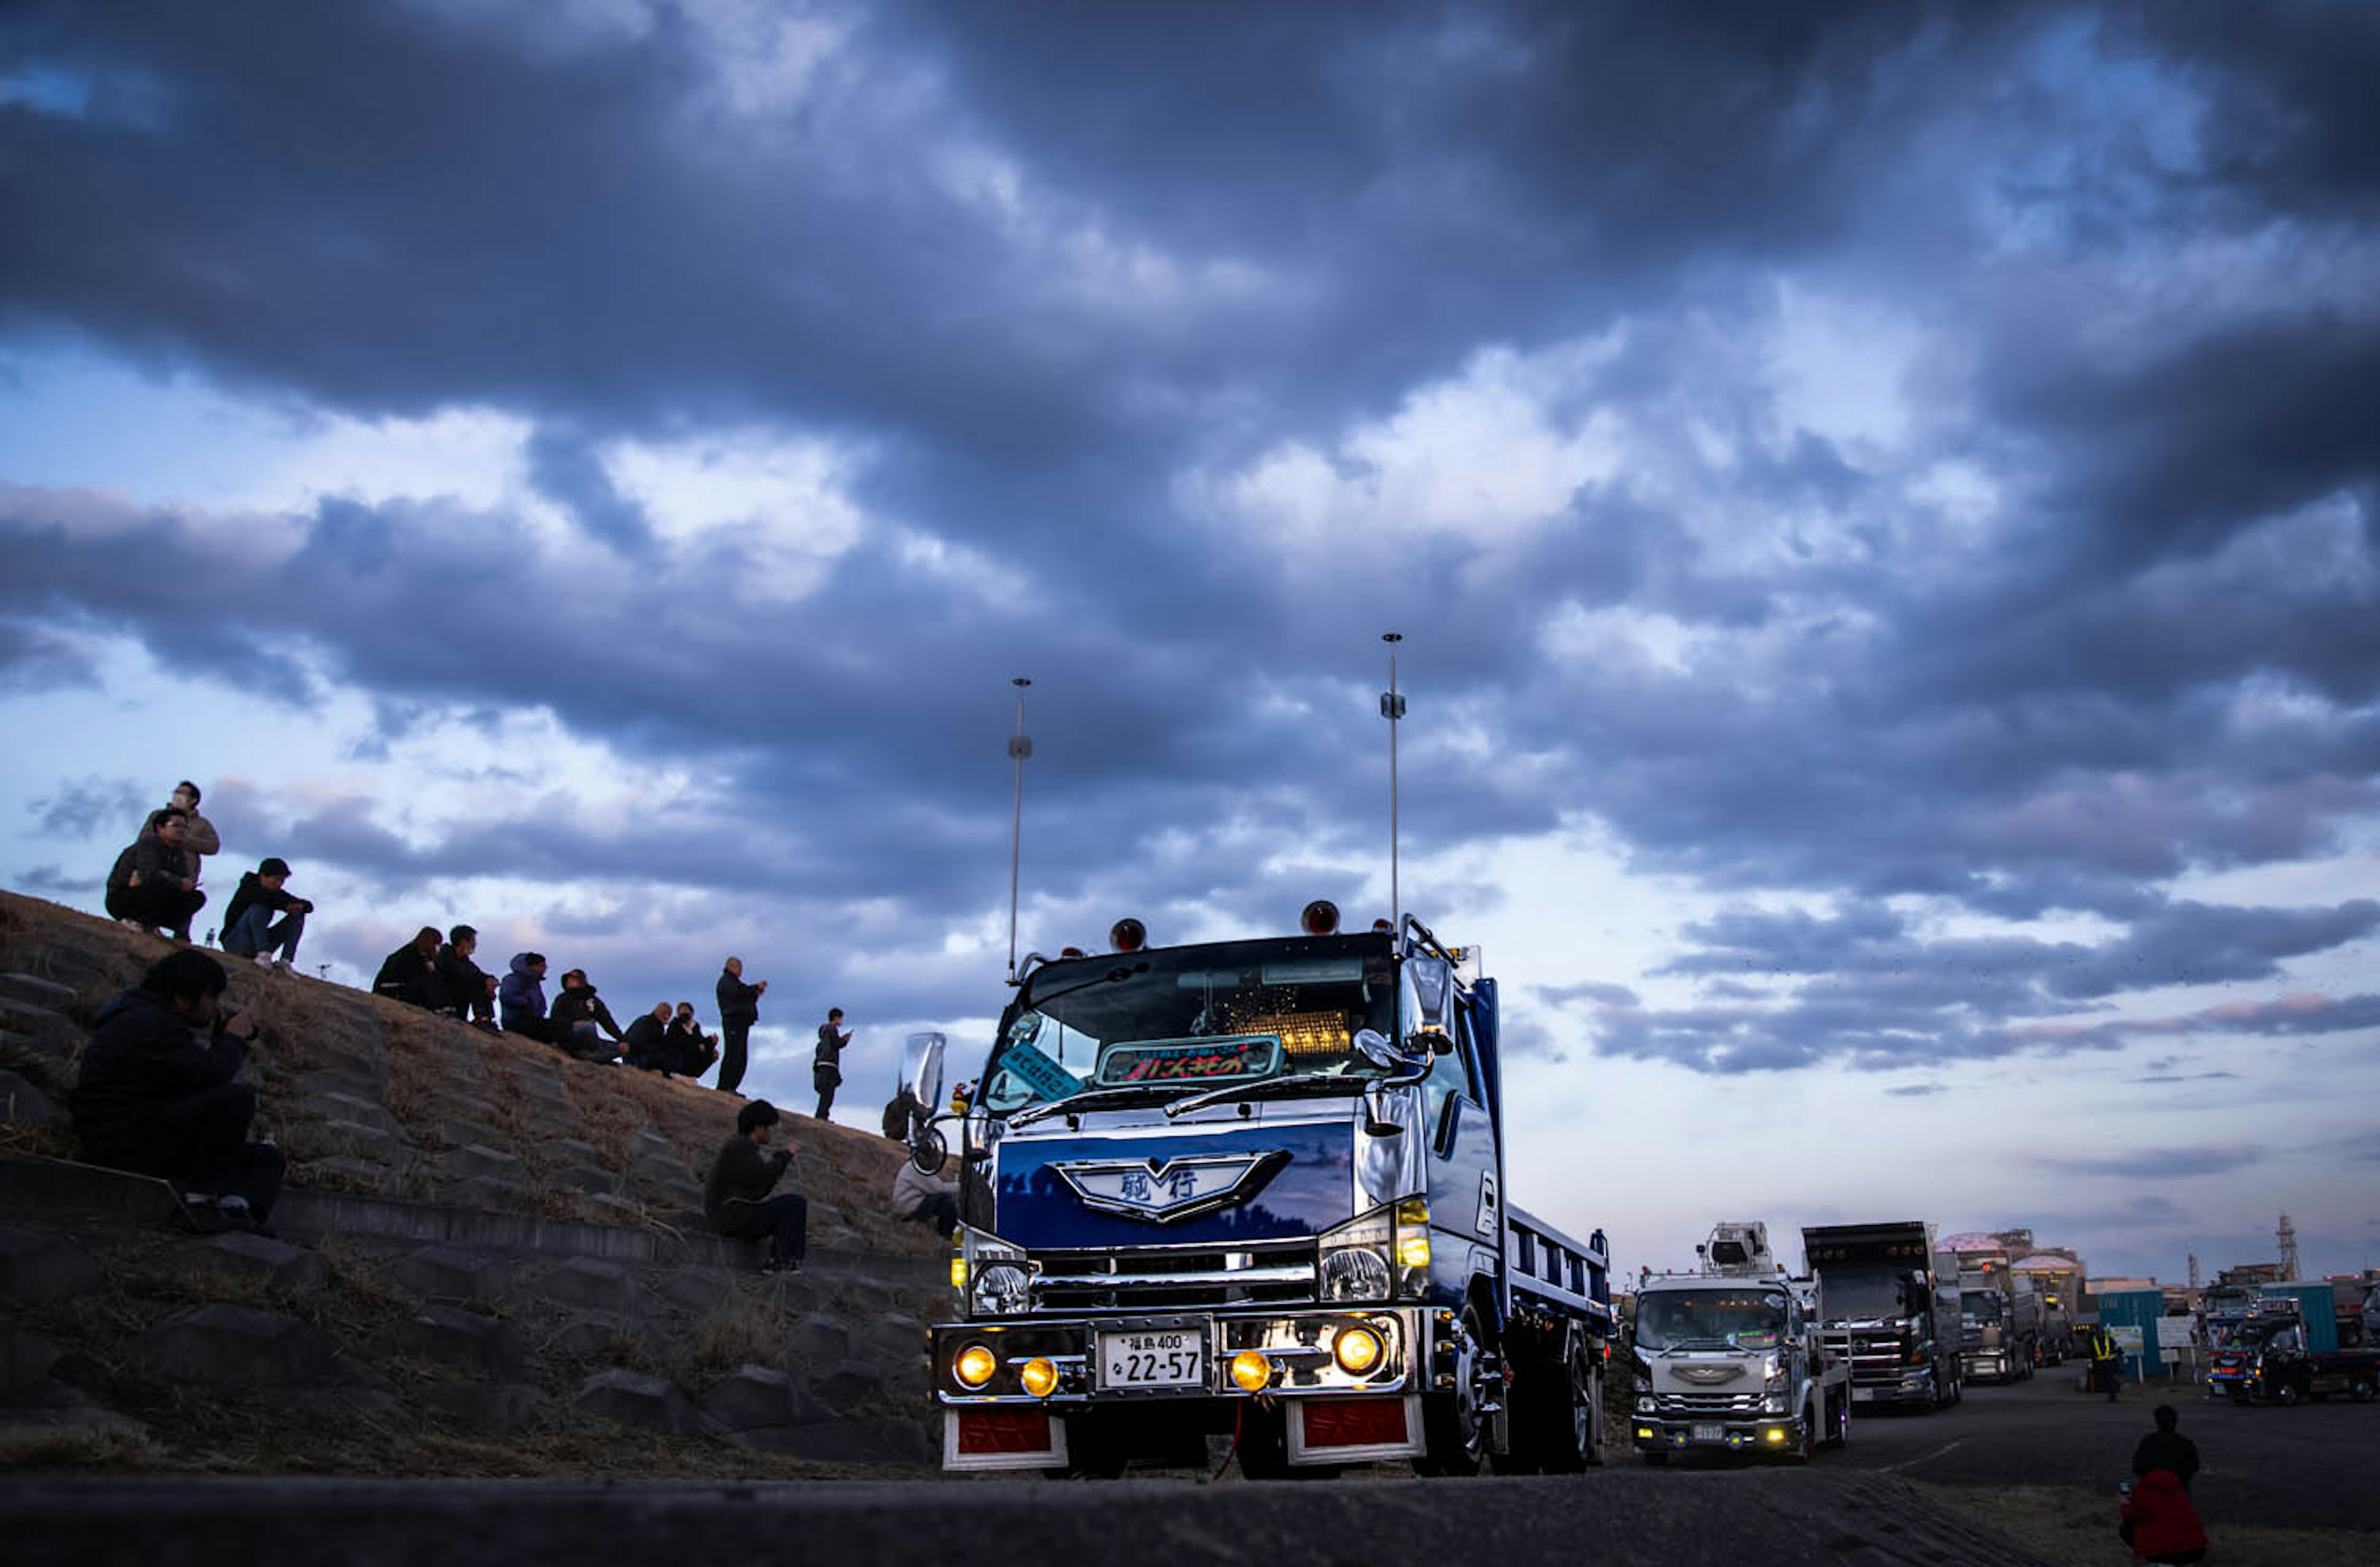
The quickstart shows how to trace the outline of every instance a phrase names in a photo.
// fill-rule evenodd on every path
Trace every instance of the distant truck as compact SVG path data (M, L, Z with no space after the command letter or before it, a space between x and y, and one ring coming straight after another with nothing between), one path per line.
M2210 1391L2226 1391L2235 1403L2274 1402L2287 1406L2339 1393L2365 1403L2380 1394L2380 1349L2343 1349L2336 1347L2334 1335L2324 1332L2301 1310L2297 1299L2280 1296L2257 1302L2257 1309L2239 1326L2228 1345L2213 1353L2208 1380ZM2319 1341L2334 1341L2323 1348Z
M1851 1362L1853 1404L1908 1405L1930 1410L1958 1402L1962 1394L1959 1300L1955 1276L1942 1277L1932 1245L1932 1227L1922 1221L1804 1227L1805 1266L1823 1294L1822 1332L1827 1352Z
M1648 1464L1661 1465L1675 1452L1695 1449L1778 1456L1792 1463L1807 1463L1820 1444L1839 1448L1848 1440L1852 1393L1849 1361L1828 1353L1820 1328L1816 1282L1792 1279L1773 1259L1762 1222L1720 1223L1700 1250L1703 1265L1693 1272L1651 1275L1641 1284L1636 1302L1633 1443Z
M1961 1376L1967 1381L2013 1382L2029 1379L2041 1359L2043 1307L2034 1280L2012 1272L2006 1252L1980 1253L1961 1250L1959 1254Z

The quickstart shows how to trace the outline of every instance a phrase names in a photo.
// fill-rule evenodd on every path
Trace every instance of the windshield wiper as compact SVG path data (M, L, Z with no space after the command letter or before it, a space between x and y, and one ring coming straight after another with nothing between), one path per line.
M1087 1091L1063 1099L1033 1105L1013 1115L1007 1124L1013 1128L1058 1114L1075 1115L1086 1110L1128 1102L1148 1095L1153 1091L1163 1092L1187 1091L1190 1085L1175 1082L1148 1082Z
M1237 1099L1252 1099L1269 1096L1268 1091L1328 1084L1354 1086L1360 1092L1362 1086L1372 1079L1360 1075L1333 1073L1308 1073L1236 1082L1165 1105L1165 1114L1170 1119L1203 1106Z

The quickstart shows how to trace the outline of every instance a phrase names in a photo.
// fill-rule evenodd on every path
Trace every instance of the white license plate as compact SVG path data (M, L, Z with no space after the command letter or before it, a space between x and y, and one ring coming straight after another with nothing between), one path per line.
M1151 1388L1204 1387L1207 1382L1205 1333L1193 1329L1104 1332L1098 1335L1100 1386L1107 1388Z
M1852 1400L1855 1404L1874 1402L1876 1395L1875 1388L1853 1388Z
M1692 1428L1692 1439L1698 1443L1722 1443L1725 1440L1725 1428L1722 1425L1696 1423Z

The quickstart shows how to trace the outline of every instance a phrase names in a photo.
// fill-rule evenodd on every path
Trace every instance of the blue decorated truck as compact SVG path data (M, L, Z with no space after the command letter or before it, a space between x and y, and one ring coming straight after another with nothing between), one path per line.
M1605 1456L1601 1397L1612 1320L1604 1236L1576 1239L1510 1205L1497 984L1416 920L1342 934L1334 908L1318 900L1296 935L1148 948L1136 921L1118 922L1108 954L1026 961L955 1139L963 1218L950 1262L954 1310L930 1332L932 1394L943 1413L943 1466L1114 1477L1131 1464L1207 1465L1225 1443L1248 1476L1318 1475L1350 1464L1407 1459L1424 1474L1575 1470Z

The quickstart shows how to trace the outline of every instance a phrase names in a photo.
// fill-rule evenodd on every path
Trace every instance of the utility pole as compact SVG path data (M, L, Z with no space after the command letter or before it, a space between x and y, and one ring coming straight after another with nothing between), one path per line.
M1011 684L1017 689L1016 731L1007 743L1007 753L1014 762L1011 899L1009 929L1008 980L1011 985L1016 984L1016 943L1019 873L1021 855L1021 805L1024 762L1032 754L1032 743L1025 729L1025 691L1033 683L1029 678L1014 677Z
M1399 789L1397 746L1397 727L1405 711L1405 702L1397 690L1395 645L1403 640L1400 633L1392 631L1383 633L1382 641L1390 645L1389 689L1380 698L1379 711L1390 726L1390 777L1391 932L1402 931L1402 910L1399 880Z

